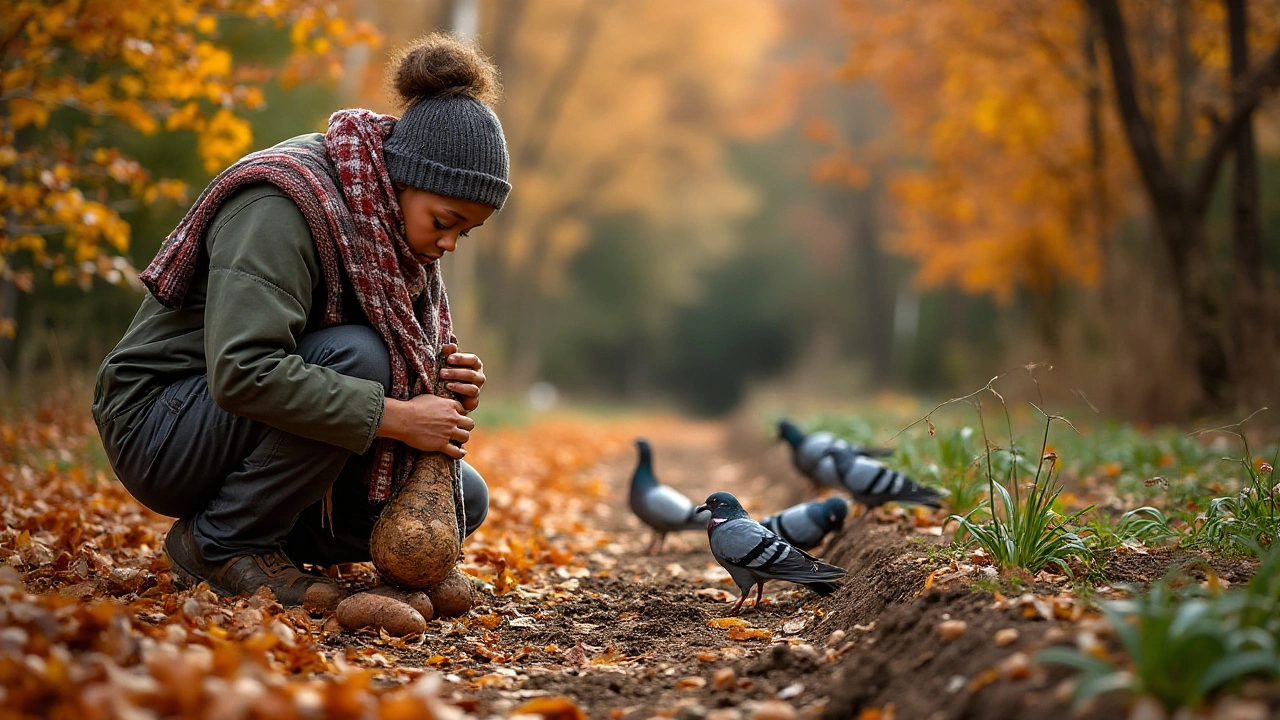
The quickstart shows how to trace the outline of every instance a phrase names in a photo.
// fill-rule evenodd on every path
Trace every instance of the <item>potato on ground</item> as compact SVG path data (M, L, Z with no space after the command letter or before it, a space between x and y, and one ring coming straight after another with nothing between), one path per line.
M473 605L475 600L473 586L470 578L459 570L455 568L440 582L427 588L436 617L453 617L462 615L468 612Z
M352 630L369 628L385 630L389 635L400 637L424 633L427 626L426 620L420 612L401 600L383 595L363 592L351 596L343 600L336 609L336 617L343 627Z
M420 613L426 621L431 621L435 615L434 607L429 595L426 591L418 590L412 590L383 584L370 589L369 593L393 598L405 603Z

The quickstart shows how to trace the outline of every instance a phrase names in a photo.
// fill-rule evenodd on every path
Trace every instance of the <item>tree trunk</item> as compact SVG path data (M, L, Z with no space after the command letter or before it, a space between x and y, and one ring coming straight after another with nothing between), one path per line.
M1188 154L1193 135L1191 89L1194 82L1195 68L1194 58L1189 47L1190 26L1193 11L1188 0L1176 0L1174 5L1175 23L1172 47L1175 57L1176 116L1173 137L1173 170L1181 179L1188 165Z
M1274 386L1270 358L1275 348L1275 318L1266 300L1263 251L1259 213L1259 186L1257 152L1253 127L1251 120L1238 133L1233 144L1234 167L1231 203L1234 272L1231 287L1231 328L1233 372L1247 388ZM1236 88L1249 72L1247 0L1226 0L1231 85Z
M1129 47L1129 35L1117 0L1087 0L1107 46L1115 101L1162 240L1168 254L1191 357L1201 389L1211 404L1221 408L1231 387L1224 330L1224 312L1214 290L1205 239L1205 218L1225 155L1248 126L1264 92L1280 83L1280 44L1254 69L1241 68L1240 80L1233 85L1230 113L1210 137L1207 149L1189 182L1181 178L1161 152L1152 125L1137 100L1137 77Z

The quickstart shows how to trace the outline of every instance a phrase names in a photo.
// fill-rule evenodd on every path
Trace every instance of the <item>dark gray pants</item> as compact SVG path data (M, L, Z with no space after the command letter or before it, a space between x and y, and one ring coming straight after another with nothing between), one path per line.
M368 537L382 507L369 503L364 475L371 453L360 457L340 447L294 435L223 410L212 400L204 374L177 380L146 406L131 414L126 427L103 426L104 446L119 448L118 456L110 459L118 477L131 494L149 509L167 516L193 518L193 536L205 560L220 562L242 554L269 551L281 546L294 562L320 565L369 561ZM349 375L390 385L390 368L386 347L376 332L367 326L345 325L318 330L301 338L295 352L309 362ZM488 489L478 474L464 463L462 476L468 536L483 522L488 510ZM321 500L332 485L333 524L322 526Z

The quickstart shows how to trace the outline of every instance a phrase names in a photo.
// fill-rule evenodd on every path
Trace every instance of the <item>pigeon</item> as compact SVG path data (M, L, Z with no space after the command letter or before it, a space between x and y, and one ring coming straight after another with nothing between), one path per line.
M816 432L805 435L793 424L783 419L779 423L779 437L786 440L792 447L794 464L804 475L820 485L842 489L850 493L856 501L871 509L889 502L896 502L940 507L941 493L919 484L902 474L871 458L892 452L881 448L856 448L827 432Z
M652 451L648 442L637 438L636 443L639 454L639 460L632 477L629 498L630 508L639 519L654 530L654 538L646 552L651 555L660 552L666 533L705 528L711 514L698 511L692 501L673 488L660 484L652 469Z
M741 596L731 612L736 616L754 584L757 588L756 608L761 604L764 582L777 579L802 584L822 596L830 595L838 588L837 579L846 574L845 570L825 563L795 547L752 519L733 495L726 492L712 493L698 510L708 510L712 514L707 526L711 551L718 563L727 570L739 589Z
M817 477L817 472L824 457L833 449L846 449L859 457L886 457L893 454L893 450L889 448L868 447L853 447L845 440L835 437L831 432L817 431L807 435L798 427L787 419L780 419L778 423L778 438L787 441L793 452L793 463L804 474L820 484L838 488L842 486L837 482L827 482Z
M848 504L843 498L833 497L824 501L806 502L794 506L760 521L761 525L801 550L809 550L820 545L829 532L841 530L848 511Z

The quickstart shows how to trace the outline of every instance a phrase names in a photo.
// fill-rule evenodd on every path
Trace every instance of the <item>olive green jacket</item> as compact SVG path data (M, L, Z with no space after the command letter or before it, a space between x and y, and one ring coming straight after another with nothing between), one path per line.
M317 250L300 209L282 190L266 182L243 187L223 203L207 230L199 264L182 308L166 308L148 293L123 339L103 362L98 374L92 413L99 426L124 422L176 379L205 373L212 398L223 409L291 433L362 453L372 444L384 411L384 389L378 382L342 375L330 369L307 363L294 353L299 337L318 328L325 309L325 283ZM343 279L347 316L362 318L349 283Z

